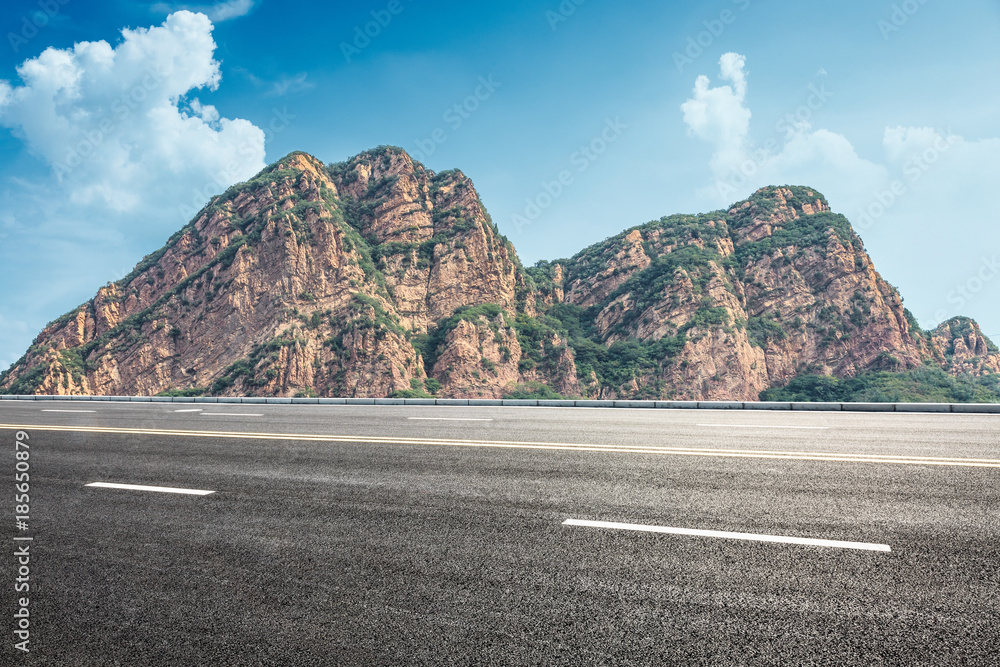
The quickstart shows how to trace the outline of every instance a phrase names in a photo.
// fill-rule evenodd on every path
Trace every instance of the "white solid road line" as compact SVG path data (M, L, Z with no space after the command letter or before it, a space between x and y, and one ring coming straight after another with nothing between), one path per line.
M84 410L62 409L43 409L40 411L45 412L72 413L96 413L96 410Z
M218 413L202 412L201 415L204 416L228 416L251 417L257 417L264 416L260 413Z
M209 490L183 489L178 488L138 485L97 482L85 484L88 487L93 487L143 491L192 495L197 495L202 496L211 494L216 492Z
M571 519L563 521L564 525L673 534L679 535L709 537L740 540L805 545L847 549L887 552L891 551L889 545L857 542L769 535L692 529L646 525Z
M696 426L707 427L745 428L764 428L787 429L820 430L827 430L831 427L817 426L799 426L777 425L761 425L739 424L724 424L720 423L716 424L710 424L700 423Z
M409 417L408 420L442 421L493 421L493 419L483 418L436 418L414 417Z
M188 413L201 412L204 410L202 409L178 409L173 411L176 413Z
M622 445L486 440L464 440L424 437L420 438L322 434L264 433L229 431L208 431L165 429L149 429L71 425L43 425L33 424L21 425L0 423L0 430L31 430L57 432L165 436L189 438L207 438L300 441L355 444L368 443L395 445L421 445L455 447L473 447L612 453L681 456L723 457L864 463L1000 468L1000 459L930 457L886 454L860 454L845 452L756 450L752 449L684 448L657 446Z

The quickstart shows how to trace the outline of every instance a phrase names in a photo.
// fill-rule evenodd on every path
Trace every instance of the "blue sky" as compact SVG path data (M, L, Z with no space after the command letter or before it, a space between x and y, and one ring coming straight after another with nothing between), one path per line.
M467 3L414 0L321 3L244 0L205 4L14 0L5 3L0 29L0 281L0 369L18 359L44 324L81 303L157 247L211 196L293 150L304 150L329 163L381 144L401 145L435 171L459 167L473 178L491 214L527 264L566 256L630 226L673 213L721 209L769 183L815 186L855 224L882 274L902 291L908 306L927 328L956 313L974 316L989 334L1000 335L1000 228L995 197L1000 190L1000 4L983 0L813 3L749 0L685 3L555 0Z

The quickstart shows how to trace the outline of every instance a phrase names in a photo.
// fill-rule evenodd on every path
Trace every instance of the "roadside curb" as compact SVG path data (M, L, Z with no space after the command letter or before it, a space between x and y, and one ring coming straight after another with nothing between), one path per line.
M898 403L842 403L691 401L613 400L481 399L414 399L392 398L319 398L211 397L79 396L24 395L1 395L0 401L84 401L207 404L357 405L465 406L474 407L527 407L673 409L802 411L869 412L989 414L1000 414L1000 404Z

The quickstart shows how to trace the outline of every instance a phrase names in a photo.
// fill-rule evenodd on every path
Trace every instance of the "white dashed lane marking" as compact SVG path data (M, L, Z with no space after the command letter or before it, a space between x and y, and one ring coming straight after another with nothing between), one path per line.
M892 551L888 545L858 542L795 537L696 529L598 521L566 519L563 525L671 534L689 536L790 544L873 551L888 552Z
M128 484L97 482L85 484L89 487L115 489L167 493L205 496L216 492L211 490L184 489L178 488Z
M221 416L244 417L257 417L264 416L260 413L218 413L202 412L201 415L204 416Z
M459 421L482 422L488 422L493 421L493 419L479 418L433 418L413 417L409 417L408 420L438 421Z
M700 423L696 426L705 427L741 428L756 428L789 429L816 430L827 430L831 427L817 426L798 426L776 425L761 425L739 424L710 424Z

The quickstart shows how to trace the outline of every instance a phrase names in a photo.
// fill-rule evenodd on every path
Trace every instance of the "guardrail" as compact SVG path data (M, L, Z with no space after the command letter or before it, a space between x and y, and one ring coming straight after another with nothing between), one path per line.
M84 401L250 404L343 405L410 405L439 406L496 406L616 408L679 409L806 411L941 413L1000 414L1000 404L952 403L883 403L781 402L682 401L620 400L468 399L350 398L276 398L254 397L154 397L120 396L1 395L0 401Z

